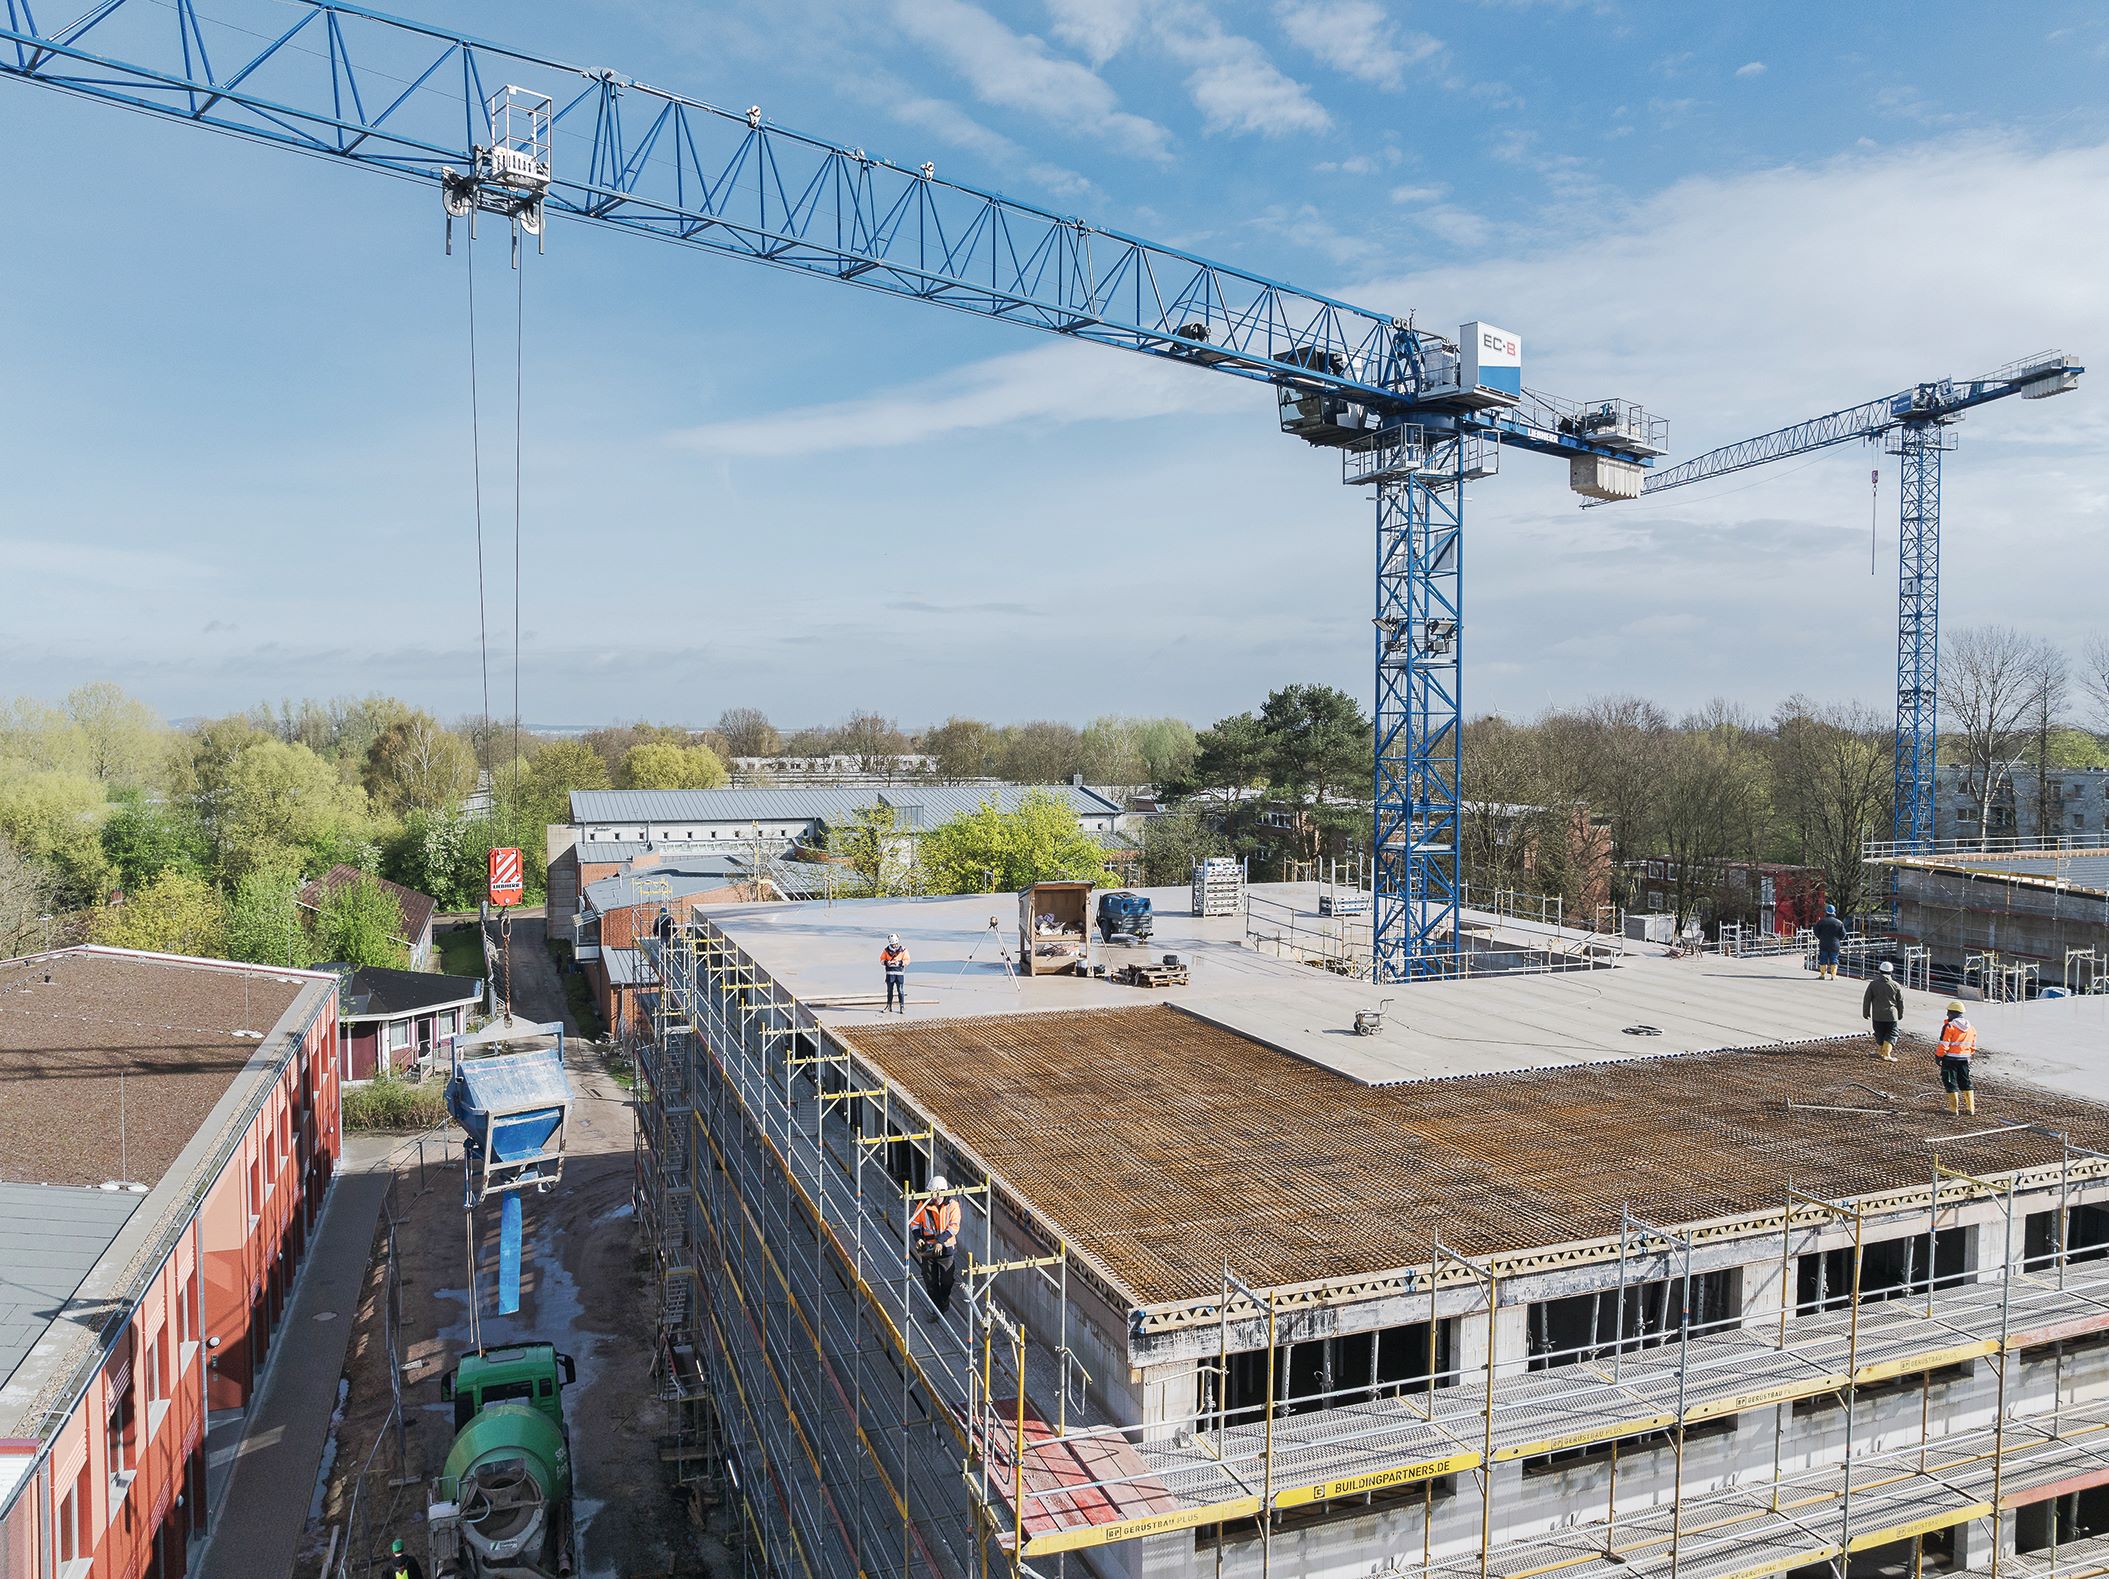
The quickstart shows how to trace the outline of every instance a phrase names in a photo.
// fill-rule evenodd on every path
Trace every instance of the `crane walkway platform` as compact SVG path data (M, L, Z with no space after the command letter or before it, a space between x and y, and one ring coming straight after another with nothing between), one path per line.
M2031 1275L1935 1290L1930 1315L1925 1294L1861 1304L1856 1328L1850 1308L1793 1318L1782 1348L1777 1325L1747 1326L1692 1338L1687 1345L1668 1344L1496 1378L1491 1414L1483 1374L1318 1411L1138 1441L1136 1428L1094 1427L1056 1436L1028 1417L1024 1556L1054 1553L1255 1515L1268 1504L1280 1510L1672 1429L1681 1417L1687 1425L1928 1372L1969 1361L2109 1330L2109 1280L2089 1264L2090 1280ZM1009 1504L1010 1478L991 1481Z

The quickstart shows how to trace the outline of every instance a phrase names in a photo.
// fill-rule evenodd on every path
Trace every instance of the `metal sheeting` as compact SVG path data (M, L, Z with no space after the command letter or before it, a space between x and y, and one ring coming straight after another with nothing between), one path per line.
M1245 1280L1267 1287L1391 1272L1427 1261L1433 1235L1467 1255L1515 1252L1616 1235L1623 1206L1666 1227L1777 1209L1786 1186L1834 1199L1930 1182L1933 1138L2029 1120L2051 1123L2085 1146L2109 1147L2109 1107L1980 1076L1980 1116L1949 1118L1925 1047L1907 1042L1899 1065L1871 1062L1865 1040L1522 1071L1380 1089L1365 1086L1163 1005L844 1028L841 1034L1147 1306L1217 1291L1226 1259ZM2013 1132L1942 1144L1946 1164L1986 1173L2057 1161L2059 1144L2041 1133Z
M1956 853L1916 857L1899 863L1931 870L1961 871L1993 876L2016 876L2059 882L2075 888L2109 895L2109 852L2070 853L2045 851L2024 853Z
M1070 784L1040 785L985 784L973 785L908 783L877 788L806 787L667 791L627 790L583 790L570 792L571 821L581 825L618 826L677 823L778 822L842 819L881 802L897 810L904 828L928 827L979 809L985 802L1010 811L1027 795L1036 792L1054 796L1083 816L1113 816L1123 808L1098 792Z
M31 1349L63 1315L67 1303L144 1197L130 1192L23 1184L0 1184L0 1386L6 1383Z

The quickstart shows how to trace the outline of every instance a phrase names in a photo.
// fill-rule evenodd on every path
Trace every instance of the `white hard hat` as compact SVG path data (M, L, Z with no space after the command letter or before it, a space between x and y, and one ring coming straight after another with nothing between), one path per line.
M1881 961L1878 966L1878 970L1884 974L1889 974L1893 973L1893 967L1890 961Z
M931 1177L929 1187L932 1192L943 1192L949 1190L950 1185L946 1176L939 1174Z
M889 945L899 945L900 940L897 934L889 934L888 939Z

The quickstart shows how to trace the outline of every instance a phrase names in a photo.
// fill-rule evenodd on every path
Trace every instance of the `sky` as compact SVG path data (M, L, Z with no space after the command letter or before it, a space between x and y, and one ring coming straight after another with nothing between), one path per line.
M1522 336L1527 384L1575 398L1632 398L1670 419L1671 459L1941 376L1974 374L2051 346L2099 364L2075 394L1973 413L1945 467L1943 628L2004 622L2077 650L2098 629L2109 554L2109 10L2093 3L1715 7L1619 0L883 0L707 7L662 0L401 0L418 18L766 115L774 122L1436 327L1485 318ZM691 722L748 704L795 725L876 709L903 722L1174 713L1207 723L1296 680L1369 694L1374 507L1323 452L1280 434L1265 387L559 221L516 280L497 246L478 251L483 562L492 712L511 713L514 680L513 311L521 315L518 709L530 723ZM176 718L289 698L390 691L452 718L483 707L465 248L448 258L432 191L0 80L0 450L9 461L0 499L0 697L112 678ZM1465 706L1517 716L1624 692L1683 710L1722 696L1764 713L1789 692L1888 706L1894 671L1896 459L1856 444L1623 507L1580 512L1558 461L1513 451L1467 494Z

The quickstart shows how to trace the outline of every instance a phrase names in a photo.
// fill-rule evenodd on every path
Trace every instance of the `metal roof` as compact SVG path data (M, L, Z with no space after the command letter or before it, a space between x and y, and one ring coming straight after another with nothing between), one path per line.
M655 846L649 841L580 841L575 847L576 858L580 864L593 863L618 864L651 852Z
M67 1304L143 1199L141 1194L103 1189L0 1183L0 1386L4 1386L48 1329L65 1315ZM103 1315L99 1307L89 1319L91 1325Z
M629 986L656 982L656 976L647 969L640 950L627 948L603 948L600 959L611 986Z
M581 790L570 792L571 821L578 824L606 824L696 822L806 821L815 818L844 817L875 802L871 789L795 788L684 790Z
M991 784L908 784L880 788L803 787L669 791L625 790L571 791L570 808L574 824L777 822L841 819L881 802L905 814L920 809L920 819L903 816L904 826L932 826L990 803L1007 812L1034 791L1052 795L1083 815L1118 815L1123 806L1092 789L1071 784L1033 785Z
M729 856L702 856L697 858L612 875L596 880L585 888L586 905L596 913L642 904L661 897L678 898L727 886L745 878L748 869ZM643 892L646 884L665 884L665 894Z

